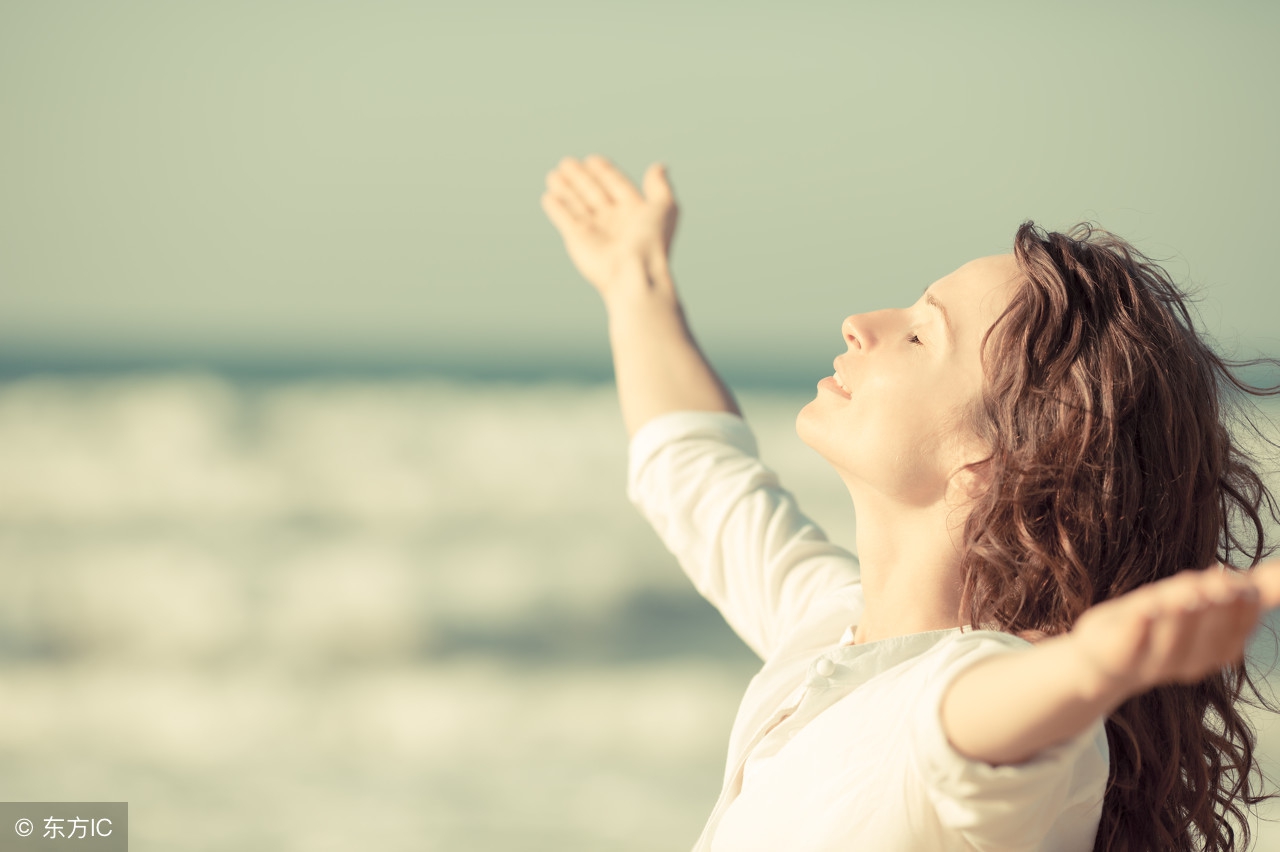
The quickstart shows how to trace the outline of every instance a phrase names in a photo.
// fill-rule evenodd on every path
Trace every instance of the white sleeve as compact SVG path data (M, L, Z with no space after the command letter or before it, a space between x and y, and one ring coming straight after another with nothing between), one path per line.
M962 635L950 645L932 676L917 710L913 713L911 737L915 765L941 823L962 836L978 852L1029 852L1053 849L1092 849L1109 772L1109 753L1104 717L1075 737L1046 750L1022 764L996 766L961 755L948 740L941 723L941 699L946 689L964 669L994 654L1025 652L1032 645L1017 637L993 631L976 631Z
M828 540L820 528L800 512L792 495L780 486L776 474L761 462L753 433L741 417L727 412L679 411L656 416L641 426L630 441L627 495L682 566L698 592L718 609L726 621L752 650L766 660L815 599L828 592L860 581L856 556Z

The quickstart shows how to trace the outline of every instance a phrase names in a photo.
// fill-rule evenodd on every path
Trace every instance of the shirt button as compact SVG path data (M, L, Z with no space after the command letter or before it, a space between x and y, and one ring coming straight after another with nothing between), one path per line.
M817 661L815 669L816 673L823 677L829 677L835 670L835 665L830 659L823 657Z

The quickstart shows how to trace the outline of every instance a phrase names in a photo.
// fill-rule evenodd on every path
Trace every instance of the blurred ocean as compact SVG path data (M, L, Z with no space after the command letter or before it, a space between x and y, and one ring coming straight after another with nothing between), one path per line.
M731 720L758 662L700 597L625 496L626 438L612 385L440 379L230 381L207 373L11 378L0 387L0 799L128 801L134 850L657 850L691 848L718 794ZM813 389L797 394L756 391L737 394L768 462L832 539L852 549L855 530L848 496L834 472L794 436L794 417ZM1280 726L1266 719L1261 746L1274 776L1280 756ZM1280 833L1266 825L1259 849L1280 848Z

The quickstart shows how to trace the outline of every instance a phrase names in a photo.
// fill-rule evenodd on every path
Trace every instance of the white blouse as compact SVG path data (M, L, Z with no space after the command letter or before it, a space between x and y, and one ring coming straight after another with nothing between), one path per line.
M647 420L630 441L627 493L693 582L764 664L747 688L731 732L723 789L693 852L818 852L826 850L970 850L1090 852L1099 821L1110 762L1104 721L1021 764L996 767L964 757L949 744L938 714L943 691L962 669L991 654L1024 652L1031 645L1009 633L953 628L854 645L851 638L864 606L857 557L828 540L759 458L754 435L742 417L724 412L676 411Z

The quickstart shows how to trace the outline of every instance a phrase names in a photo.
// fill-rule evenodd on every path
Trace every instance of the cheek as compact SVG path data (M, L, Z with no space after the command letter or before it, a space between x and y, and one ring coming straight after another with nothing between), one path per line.
M885 459L912 471L912 475L919 475L921 468L931 468L938 455L945 419L949 410L942 388L911 386L904 382L882 388L880 394L868 400L867 404L846 422L846 428L857 429L860 439Z

